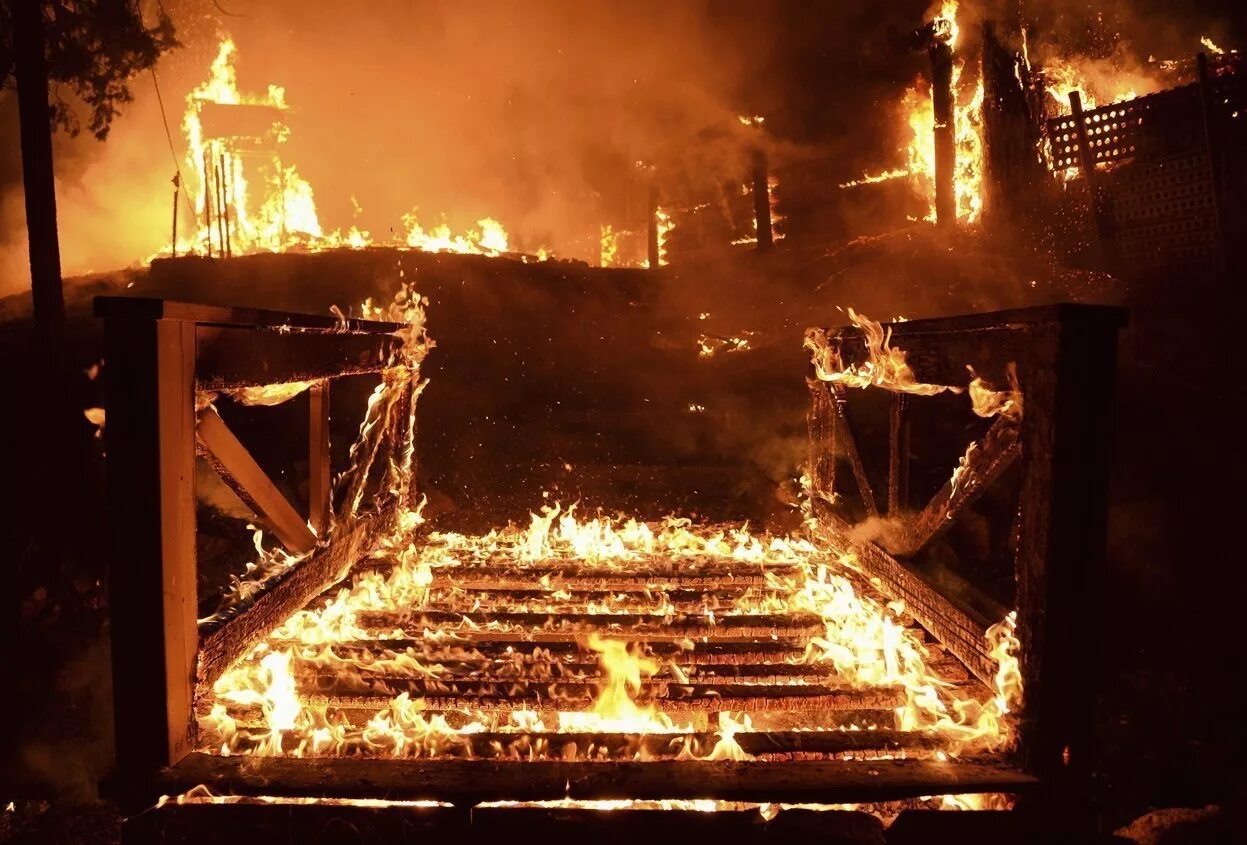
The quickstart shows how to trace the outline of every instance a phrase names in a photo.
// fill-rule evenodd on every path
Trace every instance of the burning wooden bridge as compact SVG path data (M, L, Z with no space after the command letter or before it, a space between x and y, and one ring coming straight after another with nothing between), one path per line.
M1012 824L1054 799L1069 800L1086 777L1090 656L1083 642L1104 538L1107 435L1118 311L1068 306L890 325L902 353L877 324L819 333L811 391L811 538L759 538L740 528L671 521L651 526L546 508L527 525L470 537L424 525L412 488L418 360L409 326L106 298L96 305L106 324L118 759L136 809L161 792L181 795L127 822L130 841L202 840L240 821L314 832L336 821L394 834L489 838L495 824L522 824L557 835L581 835L580 823L609 818L613 837L715 830L758 837L828 830L877 842L887 818L889 842L916 841L957 814L925 812L941 806L1018 806ZM251 594L210 619L196 620L193 463L197 447L293 554ZM277 383L311 385L309 523L275 488L203 395ZM922 556L998 486L1014 489L1002 541L1011 596L976 587L994 573L937 570ZM925 484L909 457L923 443L921 403L950 401L969 364L979 376L969 387L984 430L925 507L910 506ZM348 474L331 484L327 443L327 385L340 374L381 374ZM886 463L871 464L869 431L851 411L848 393L892 396ZM887 517L891 534L869 538L849 523ZM886 465L887 512L872 491Z

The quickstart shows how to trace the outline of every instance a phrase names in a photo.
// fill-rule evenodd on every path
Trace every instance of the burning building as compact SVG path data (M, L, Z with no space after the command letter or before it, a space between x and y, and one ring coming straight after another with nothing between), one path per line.
M296 25L279 40L272 21L170 3L185 57L150 63L162 151L143 217L116 237L134 267L66 282L67 319L10 299L3 312L66 360L28 374L51 410L26 413L23 443L77 442L54 476L85 479L75 504L94 521L81 538L58 540L42 516L28 545L51 560L108 561L81 589L106 621L113 743L99 789L123 814L122 841L210 841L234 831L296 838L348 827L365 839L632 836L820 837L855 842L1078 840L1124 820L1104 809L1105 657L1098 650L1118 556L1147 555L1122 478L1151 491L1131 472L1156 454L1161 411L1147 380L1178 334L1163 313L1175 278L1215 300L1239 274L1246 180L1241 59L1223 33L1157 39L1168 59L1069 38L1064 14L1020 13L953 1L893 12L866 32L872 56L854 95L831 90L855 71L846 57L817 61L826 9L750 10L592 11L554 3L475 16L462 9L392 10ZM15 579L27 628L61 631L65 602ZM606 69L592 61L622 23L655 27L657 47L632 44ZM385 50L413 28L425 37L413 72ZM57 3L12 21L59 41ZM73 271L113 257L63 237ZM54 746L30 744L27 767L55 770ZM691 71L686 62L727 51L734 67ZM115 167L107 156L84 166L84 185ZM327 69L335 45L359 74ZM1182 371L1202 370L1215 350L1198 350ZM1136 439L1113 416L1154 426ZM32 256L41 249L39 216L31 214Z

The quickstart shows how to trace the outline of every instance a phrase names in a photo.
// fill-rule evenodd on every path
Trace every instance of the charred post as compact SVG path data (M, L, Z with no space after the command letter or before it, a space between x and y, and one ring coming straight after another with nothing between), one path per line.
M773 244L773 239L767 155L765 151L759 147L753 150L751 155L752 169L752 193L756 228L757 248L763 250L771 248Z
M659 222L658 218L659 204L658 188L656 178L651 174L648 188L647 209L647 248L648 268L657 269L661 263L661 253L659 239Z
M953 51L950 45L942 39L934 38L927 47L931 64L932 98L934 121L935 183L935 210L938 224L943 227L955 225L957 214L955 183L956 159L955 124L953 84Z

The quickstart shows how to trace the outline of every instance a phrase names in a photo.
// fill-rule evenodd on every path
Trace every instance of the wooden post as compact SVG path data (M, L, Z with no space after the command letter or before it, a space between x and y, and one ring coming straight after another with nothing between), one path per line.
M648 266L651 270L660 267L661 259L658 231L658 190L656 180L651 173L648 191L647 215L647 244Z
M197 638L197 594L195 552L195 420L194 397L195 351L194 323L180 320L106 318L104 328L108 463L106 468L110 574L111 644L114 679L115 729L118 774L126 789L137 789L160 768L178 761L193 748L193 696Z
M1095 165L1095 157L1091 151L1080 93L1076 90L1070 92L1069 98L1078 144L1081 170L1086 183L1091 208L1098 238L1102 248L1103 240L1109 235L1109 228L1100 193Z
M908 416L908 398L904 393L893 393L890 412L889 447L888 510L889 516L895 516L904 508L908 507L910 422Z
M937 223L943 227L955 225L957 214L957 203L955 193L956 154L954 100L952 79L953 75L953 52L949 44L941 40L932 40L928 49L931 63L932 79L932 97L934 120L935 200Z
M1026 681L1019 747L1027 770L1042 779L1046 806L1063 810L1053 824L1075 830L1091 831L1090 782L1096 675L1103 668L1095 644L1100 641L1094 626L1107 600L1101 588L1106 542L1117 331L1124 322L1122 311L1091 306L1062 306L1061 321L1037 327L1031 341L1038 352L1019 373L1027 401L1020 432L1023 460L1020 506L1024 514L1018 539L1017 566L1018 629L1023 640L1022 671Z
M226 245L225 222L225 203L222 178L222 167L218 163L215 167L215 194L218 212L217 216L218 236L221 257L228 257Z
M309 522L319 538L323 538L328 527L332 508L331 495L330 405L330 382L322 379L309 389Z
M212 258L212 190L210 179L209 154L205 149L204 157L203 178L203 193L205 209L205 220L207 232L207 257Z
M773 239L767 157L765 151L760 148L755 148L752 153L752 190L754 206L757 245L757 249L769 249L773 244Z

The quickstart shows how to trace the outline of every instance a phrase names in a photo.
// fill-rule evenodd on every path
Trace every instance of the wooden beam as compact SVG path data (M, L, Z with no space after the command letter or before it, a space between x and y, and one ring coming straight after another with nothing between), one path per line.
M251 328L200 326L196 328L198 362L196 374L199 389L206 390L317 380L345 375L379 372L395 364L404 344L399 336L372 333L256 331Z
M306 554L316 547L316 535L308 528L305 520L278 489L244 446L227 426L213 407L209 406L199 412L196 433L203 455L222 479L252 511L269 525L280 542L293 554Z
M116 296L101 296L94 299L94 316L106 319L170 320L187 321L207 325L232 326L274 329L280 331L296 330L355 333L390 334L406 328L405 324L349 318L344 319L322 314L311 314L210 305L144 297Z
M960 760L841 760L793 761L779 765L764 761L617 761L603 762L436 760L344 757L304 759L289 758L223 757L196 752L163 773L162 784L172 794L203 783L217 793L443 800L464 803L486 800L528 800L620 798L655 799L693 798L748 801L837 803L884 800L951 793L1024 792L1034 787L1036 779L1003 764Z
M193 680L197 643L197 587L195 558L194 337L191 324L162 321L105 322L103 352L109 364L105 376L108 428L107 499L109 534L111 628L117 759L121 782L132 788L191 750L193 734Z
M332 507L331 451L330 436L330 382L326 379L316 383L309 389L308 473L309 522L318 537L323 537L328 529Z
M837 430L836 436L843 445L843 450L848 460L858 487L859 493L868 516L873 518L879 516L877 502L859 453L850 423L847 417L846 406L845 388L833 384L832 389L834 395L835 407L834 424Z
M324 589L343 578L353 564L366 552L381 530L381 520L364 520L335 528L327 545L316 551L309 559L279 575L253 598L204 623L199 629L200 643L196 680L201 691L209 691L213 682L233 663L291 615Z

